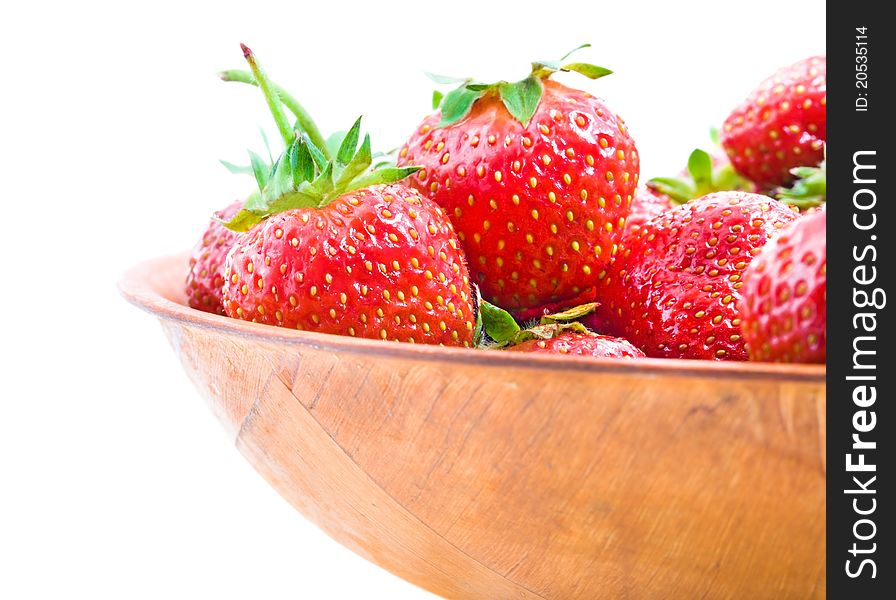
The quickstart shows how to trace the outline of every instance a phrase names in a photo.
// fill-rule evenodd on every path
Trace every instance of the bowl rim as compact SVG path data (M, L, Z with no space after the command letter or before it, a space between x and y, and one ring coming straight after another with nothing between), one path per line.
M372 354L387 358L400 358L464 364L474 363L481 366L524 368L566 372L586 371L651 376L709 377L747 379L767 379L824 384L826 378L826 366L822 365L653 358L635 359L597 358L526 353L489 352L488 360L483 360L482 350L417 344L387 343L376 340L282 328L235 319L194 309L169 297L160 290L161 283L178 273L186 276L189 253L179 253L142 261L124 272L118 280L118 291L129 302L160 319L271 343L294 345L341 353Z

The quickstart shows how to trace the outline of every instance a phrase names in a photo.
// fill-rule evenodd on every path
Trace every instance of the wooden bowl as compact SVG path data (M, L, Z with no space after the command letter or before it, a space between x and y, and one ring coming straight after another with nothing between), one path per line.
M825 371L823 367L668 360L601 360L427 347L286 330L206 314L186 307L182 290L187 268L185 255L151 261L130 270L119 283L123 296L158 317L184 367L245 456L260 474L304 515L350 549L415 584L449 598L811 598L825 595Z

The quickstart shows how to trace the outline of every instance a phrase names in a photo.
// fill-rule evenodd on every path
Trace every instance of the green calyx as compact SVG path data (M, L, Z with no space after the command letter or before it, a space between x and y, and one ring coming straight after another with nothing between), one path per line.
M520 327L508 312L480 298L477 323L491 341L479 340L479 347L504 348L532 340L546 340L554 338L564 333L574 333L586 335L594 334L577 320L595 310L597 303L591 303L577 306L555 314L543 316L538 322L524 329Z
M701 149L695 149L689 156L687 164L687 175L679 177L659 177L649 180L648 186L657 191L669 197L675 202L681 204L691 199L698 198L710 193L722 191L752 190L751 184L737 173L730 163L726 163L719 167L714 167L712 158L709 153Z
M321 208L345 193L373 185L394 183L417 171L421 167L396 167L386 163L374 167L369 134L365 134L359 146L361 117L345 135L332 160L328 160L322 151L304 135L298 135L269 170L261 158L250 152L253 171L258 187L258 192L251 195L242 208L230 221L223 223L231 230L243 232L270 216L285 211L300 208Z
M258 188L247 200L240 211L223 225L234 231L244 232L271 215L298 208L321 208L345 193L373 185L394 183L417 171L420 167L396 167L387 161L373 165L374 158L382 155L372 153L369 133L360 138L361 118L346 132L339 132L324 141L318 130L316 137L323 141L318 145L304 129L291 127L286 119L281 103L282 95L268 79L248 47L241 45L252 70L252 76L263 94L287 148L272 165L250 150L250 172L254 175Z
M798 178L790 188L778 188L775 192L775 196L784 203L804 209L820 206L826 202L826 160L817 167L797 167L790 171Z
M455 78L426 74L438 84L450 84L461 83L458 87L444 95L436 91L433 96L433 108L441 109L440 128L457 122L469 113L474 103L484 96L497 95L511 115L525 127L529 124L536 111L544 90L543 81L557 72L576 72L594 80L612 73L612 71L592 64L577 62L564 62L572 53L583 48L590 47L590 44L583 44L556 61L533 62L530 75L520 81L512 82L501 81L496 83L487 84L468 79Z

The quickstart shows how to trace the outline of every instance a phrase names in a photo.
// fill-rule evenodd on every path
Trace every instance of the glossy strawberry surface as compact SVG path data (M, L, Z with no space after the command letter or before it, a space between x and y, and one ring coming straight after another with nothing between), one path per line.
M189 269L185 289L189 306L203 311L222 315L225 314L222 297L224 278L224 263L227 254L240 234L227 228L219 221L211 220L205 232L192 251L189 260ZM223 220L233 217L243 205L242 201L237 201L217 213L216 217Z
M631 211L627 219L626 226L628 231L639 229L646 222L676 205L669 196L661 193L645 185L640 185L637 189L633 198L631 207Z
M763 190L787 184L794 180L791 169L802 166L816 166L824 160L824 147L826 139L826 57L815 56L783 68L767 79L725 120L721 133L721 143L736 170L754 182Z
M371 186L348 192L323 207L291 209L268 217L237 241L227 258L224 291L225 310L229 316L283 327L369 338L447 345L469 345L473 338L474 314L468 273L453 227L441 208L403 184Z
M569 332L547 340L533 339L507 348L507 351L518 352L552 353L565 354L577 356L627 358L641 358L645 356L643 352L624 339L601 335L593 335Z
M399 153L399 164L424 166L409 182L445 208L455 225L469 263L472 278L480 287L484 297L519 316L543 306L566 306L589 299L601 273L607 268L628 216L639 173L639 155L623 121L601 101L587 93L545 79L543 95L527 127L511 116L497 97L485 95L475 103L467 116L441 128L439 112L426 118Z
M743 331L751 360L785 362L824 363L826 358L826 211L819 210L797 220L766 245L745 272L742 309Z
M598 288L596 312L583 320L589 327L601 333L624 337L651 357L745 360L747 355L741 328L739 306L745 270L767 241L799 216L794 211L779 201L760 195L742 192L714 193L673 208L650 220L622 240L617 258Z

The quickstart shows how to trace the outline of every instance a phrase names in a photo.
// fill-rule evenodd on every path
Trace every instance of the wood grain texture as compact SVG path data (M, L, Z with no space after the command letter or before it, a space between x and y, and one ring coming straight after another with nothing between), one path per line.
M187 372L249 461L299 511L349 548L412 582L449 598L819 598L825 595L825 395L823 367L664 360L617 361L423 347L283 330L196 312L182 305L183 256L149 262L128 273L119 285L126 298L159 317Z

